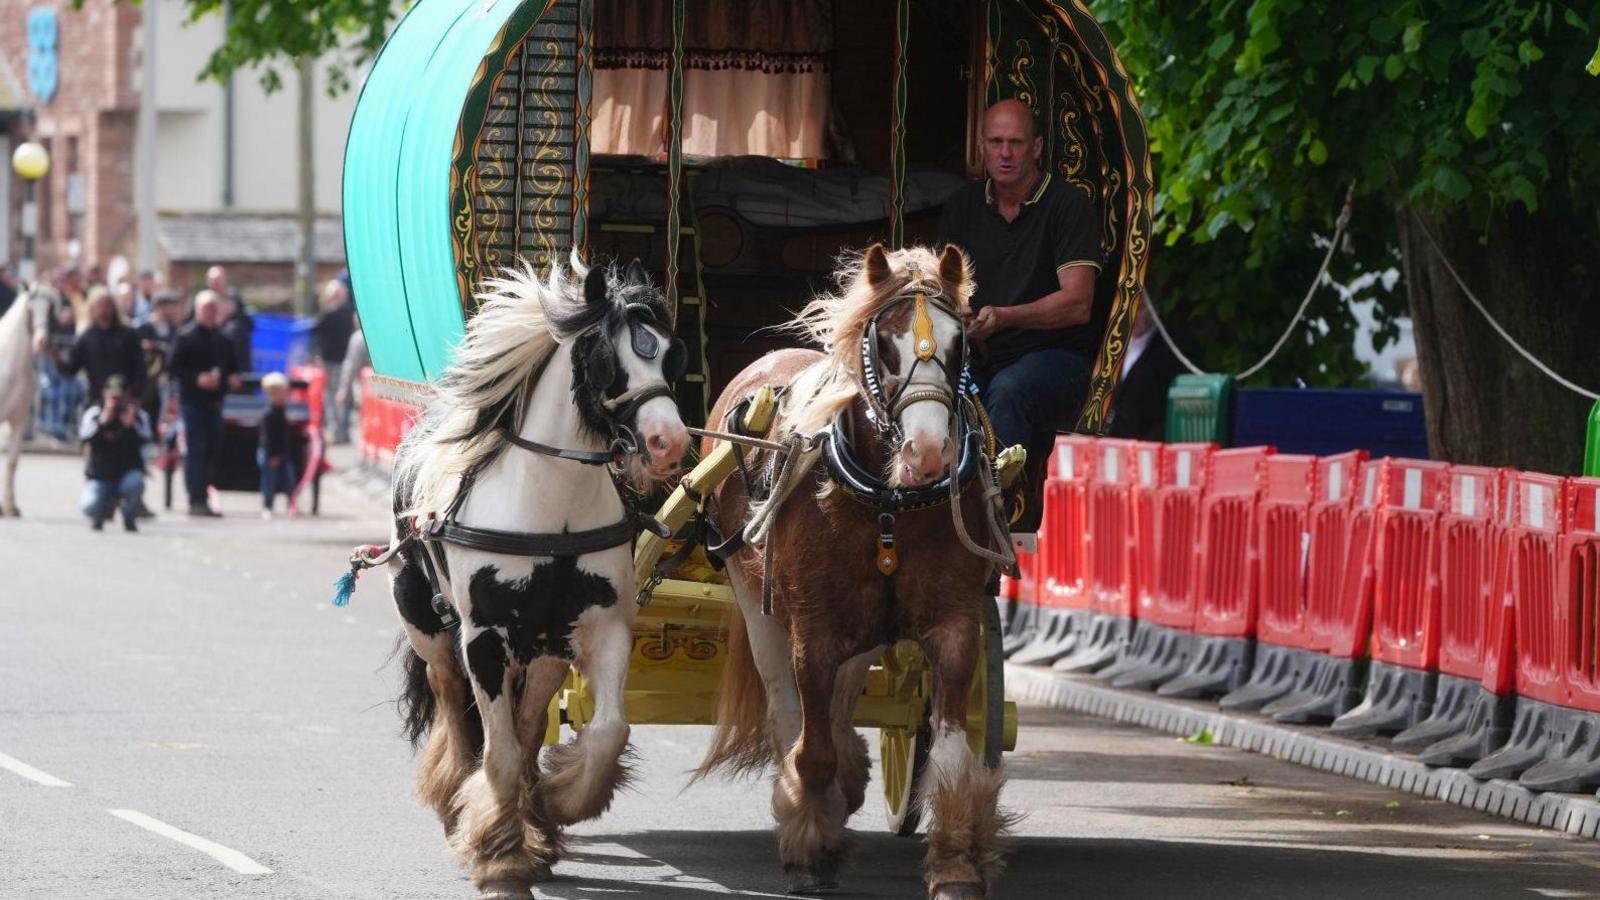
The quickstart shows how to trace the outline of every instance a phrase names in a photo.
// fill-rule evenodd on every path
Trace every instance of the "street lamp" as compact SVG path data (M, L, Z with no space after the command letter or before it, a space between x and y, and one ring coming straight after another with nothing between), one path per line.
M23 180L24 188L21 228L24 241L23 256L18 268L19 280L26 285L36 279L35 243L38 227L38 213L35 201L35 183L48 172L50 161L48 152L41 144L29 140L16 147L11 159L13 171Z

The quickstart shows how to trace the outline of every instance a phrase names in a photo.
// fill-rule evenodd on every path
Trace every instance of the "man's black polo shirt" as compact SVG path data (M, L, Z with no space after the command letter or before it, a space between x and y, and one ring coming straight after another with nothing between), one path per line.
M1058 271L1078 265L1102 266L1097 215L1093 202L1079 191L1054 179L1047 172L1012 222L1005 221L992 199L988 181L965 185L946 202L940 226L940 241L954 243L966 251L972 262L977 286L971 303L975 311L985 306L1011 306L1032 303L1060 289ZM1092 359L1102 336L1088 324L1062 329L1047 330L999 329L987 339L987 360L991 367L1005 366L1033 350L1062 347Z

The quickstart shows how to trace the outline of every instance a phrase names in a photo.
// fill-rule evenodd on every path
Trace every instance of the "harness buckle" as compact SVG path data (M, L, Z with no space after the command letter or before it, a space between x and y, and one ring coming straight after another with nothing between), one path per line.
M886 577L891 576L897 571L899 563L894 534L895 516L887 512L879 515L879 535L877 541L877 555L876 566L881 575Z

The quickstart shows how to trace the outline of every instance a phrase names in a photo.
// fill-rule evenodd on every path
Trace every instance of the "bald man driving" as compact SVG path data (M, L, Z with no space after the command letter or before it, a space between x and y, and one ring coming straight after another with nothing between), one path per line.
M1087 393L1091 362L1101 336L1090 327L1095 281L1103 260L1095 204L1083 193L1040 170L1043 142L1030 109L1018 100L1004 100L987 109L982 123L982 147L987 180L963 187L946 202L940 227L941 240L962 246L974 264L976 287L968 332L977 350L974 374L1001 446L1030 445L1072 425Z

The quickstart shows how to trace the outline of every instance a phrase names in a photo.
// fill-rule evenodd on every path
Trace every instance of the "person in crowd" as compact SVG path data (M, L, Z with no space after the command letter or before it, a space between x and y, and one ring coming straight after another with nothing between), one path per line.
M84 397L81 379L61 373L58 360L69 351L74 341L76 310L61 285L69 283L66 270L56 273L45 288L50 296L50 314L44 323L35 323L35 363L40 386L37 428L56 442L66 443L69 439Z
M354 328L354 309L349 300L348 291L343 282L335 278L326 282L320 297L321 309L312 328L313 347L318 365L323 369L325 379L324 410L333 417L334 430L332 442L338 444L348 443L350 439L348 418L337 415L337 398L341 369Z
M359 315L352 315L353 330L349 339L346 352L338 377L338 386L334 414L337 420L337 427L346 435L350 435L353 416L359 405L359 392L361 372L370 365L369 353L360 324Z
M180 331L173 350L169 371L179 387L180 410L187 443L184 465L184 475L190 515L204 517L221 516L210 504L208 496L221 446L223 401L226 391L240 385L233 344L220 332L222 299L214 292L206 289L196 296L194 320Z
M60 271L55 280L55 287L71 308L74 330L82 330L88 326L88 318L83 272L73 265Z
M977 353L973 373L1001 447L1018 444L1035 449L1072 424L1086 397L1092 360L1100 337L1091 321L1096 279L1103 257L1095 202L1039 168L1044 143L1030 109L1018 100L1003 100L984 112L981 135L986 180L961 187L945 204L939 230L940 240L963 248L971 263L976 284L968 335Z
M20 287L17 277L9 265L0 264L0 318L4 315L19 294Z
M112 295L120 317L123 322L131 326L137 323L137 299L135 287L131 281L125 280L116 285L111 289Z
M136 328L144 354L147 377L143 394L143 406L153 425L161 422L165 396L171 392L167 377L169 361L181 327L183 312L181 299L174 292L162 291L153 298L149 317Z
M78 334L71 347L60 361L60 371L69 377L82 370L87 376L88 396L96 398L100 396L108 379L113 375L121 375L128 391L135 397L141 394L146 376L145 358L136 332L122 321L120 311L111 294L104 286L96 285L89 292L87 303L91 325Z
M282 372L272 372L263 377L261 384L269 404L260 424L257 461L260 472L260 487L263 503L262 518L272 518L275 498L278 493L285 494L287 509L291 516L296 514L294 493L298 480L295 462L292 456L287 411L290 382Z
M86 410L81 419L79 436L85 447L86 479L81 505L94 530L98 531L120 510L125 531L138 531L137 520L144 484L143 446L150 440L150 425L121 375L112 375L103 385L99 403Z
M226 269L220 265L213 265L207 271L207 289L217 295L222 302L220 330L233 345L239 372L251 371L253 364L253 341L254 321L252 315L244 305L238 290L229 283Z
M147 269L139 273L136 284L136 301L135 324L140 324L146 321L154 314L156 299L159 292L159 286L153 271Z
M1112 416L1108 433L1113 437L1152 441L1164 440L1168 389L1176 377L1184 372L1184 368L1155 327L1151 309L1155 299L1147 288L1133 323L1129 343L1123 360L1122 375L1114 396Z

